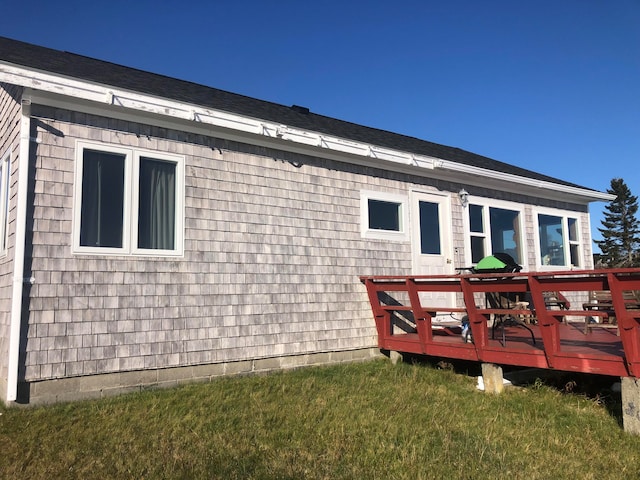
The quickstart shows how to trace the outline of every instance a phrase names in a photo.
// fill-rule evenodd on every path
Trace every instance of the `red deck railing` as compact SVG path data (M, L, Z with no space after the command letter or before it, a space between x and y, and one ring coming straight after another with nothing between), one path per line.
M376 324L379 348L386 350L491 363L640 378L640 304L628 300L640 291L640 269L610 270L447 275L429 276L364 276L360 279L366 286ZM610 291L611 303L600 308L575 308L588 302L589 292ZM549 306L546 299L557 291L573 301L569 310ZM485 303L487 294L527 301L529 305L510 301L508 306L496 308ZM467 316L473 342L465 341L460 334L460 323ZM448 293L457 300L445 305L433 299L439 293ZM597 328L611 325L615 322L617 328ZM490 321L498 322L497 326L489 326ZM515 318L518 322L504 322Z

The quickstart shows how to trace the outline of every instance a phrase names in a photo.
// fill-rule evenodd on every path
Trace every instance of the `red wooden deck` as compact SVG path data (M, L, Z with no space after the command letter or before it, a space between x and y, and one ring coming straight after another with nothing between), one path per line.
M640 291L640 269L604 270L518 273L514 274L478 274L438 276L361 277L361 281L366 285L377 328L379 348L386 350L490 363L640 378L640 307L625 300L630 294ZM611 291L612 303L605 313L573 307L569 310L552 309L545 304L546 292L561 292L570 298L580 291L586 300L589 291ZM505 308L487 308L482 299L488 293L507 293L530 300L532 310ZM533 324L526 324L530 331L518 324L492 328L489 321L496 318L521 318L525 316L533 317ZM444 306L429 303L434 292L455 292L457 300L456 305ZM616 323L618 328L590 328L586 334L585 319L589 317ZM468 316L473 342L465 342L460 334L460 320Z

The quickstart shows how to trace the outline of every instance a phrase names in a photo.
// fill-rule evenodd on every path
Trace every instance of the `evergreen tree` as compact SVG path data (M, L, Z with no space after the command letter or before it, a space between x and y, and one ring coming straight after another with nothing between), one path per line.
M600 248L602 253L601 261L608 267L631 267L640 265L640 258L638 250L640 246L640 225L636 215L638 208L638 197L633 195L622 178L613 178L607 192L616 196L605 208L604 217L602 221L602 228L598 229L602 235L603 239L596 242Z

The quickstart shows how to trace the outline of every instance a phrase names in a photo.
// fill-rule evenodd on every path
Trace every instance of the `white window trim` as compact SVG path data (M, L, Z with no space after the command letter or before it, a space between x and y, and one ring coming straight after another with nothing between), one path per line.
M535 252L536 265L538 269L544 271L580 269L584 267L584 243L582 235L580 212L549 208L538 207L534 207L532 211L534 219L534 230L535 244L534 248ZM543 265L541 259L539 224L538 218L540 214L562 218L563 239L567 242L563 249L565 265ZM576 228L578 237L577 241L569 241L568 218L572 218L576 220ZM571 265L570 245L578 245L578 258L582 265Z
M381 192L362 190L360 193L360 204L361 234L362 238L404 242L410 242L409 229L409 211L408 196L404 195ZM400 213L399 211L400 231L395 231L381 230L369 228L369 211L368 204L369 200L375 200L396 203L399 205Z
M157 151L117 146L109 144L76 141L76 154L74 200L74 215L72 253L77 254L104 255L121 255L178 257L184 255L184 207L185 161L184 156L168 154ZM89 149L111 153L125 155L124 201L123 222L123 244L122 248L102 247L89 247L80 245L81 208L82 198L82 185L83 153L85 149ZM176 201L175 210L176 214L175 223L175 249L171 250L151 249L141 249L137 247L137 224L139 167L140 157L145 157L173 162L176 166L176 188L175 193Z
M0 166L1 170L0 175L0 257L6 256L8 251L9 200L10 194L11 164L11 153L9 149L0 159Z
M468 205L464 208L463 221L463 226L465 234L465 265L469 266L472 265L471 236L483 237L485 241L486 255L492 255L491 229L489 212L489 208L498 208L518 212L518 220L519 224L521 249L520 253L521 257L519 264L526 270L528 263L528 257L527 244L525 230L525 207L523 204L483 197L468 196ZM483 220L485 230L483 234L476 232L471 232L469 218L469 204L479 205L483 207Z

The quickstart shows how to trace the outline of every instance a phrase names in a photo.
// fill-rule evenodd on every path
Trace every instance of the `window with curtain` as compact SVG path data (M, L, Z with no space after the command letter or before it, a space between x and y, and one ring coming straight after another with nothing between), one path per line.
M138 248L170 250L174 249L175 223L175 195L176 167L175 163L155 160L150 158L140 157L139 186L138 242Z
M110 247L121 248L123 244L124 183L125 179L125 155L89 150L85 150L83 158L82 191L80 241L80 246L97 247Z
M181 254L183 233L182 199L184 158L163 154L153 154L117 147L99 147L79 142L79 148L76 181L80 183L79 195L76 199L76 226L74 247L77 252L116 254L145 254L176 255Z

